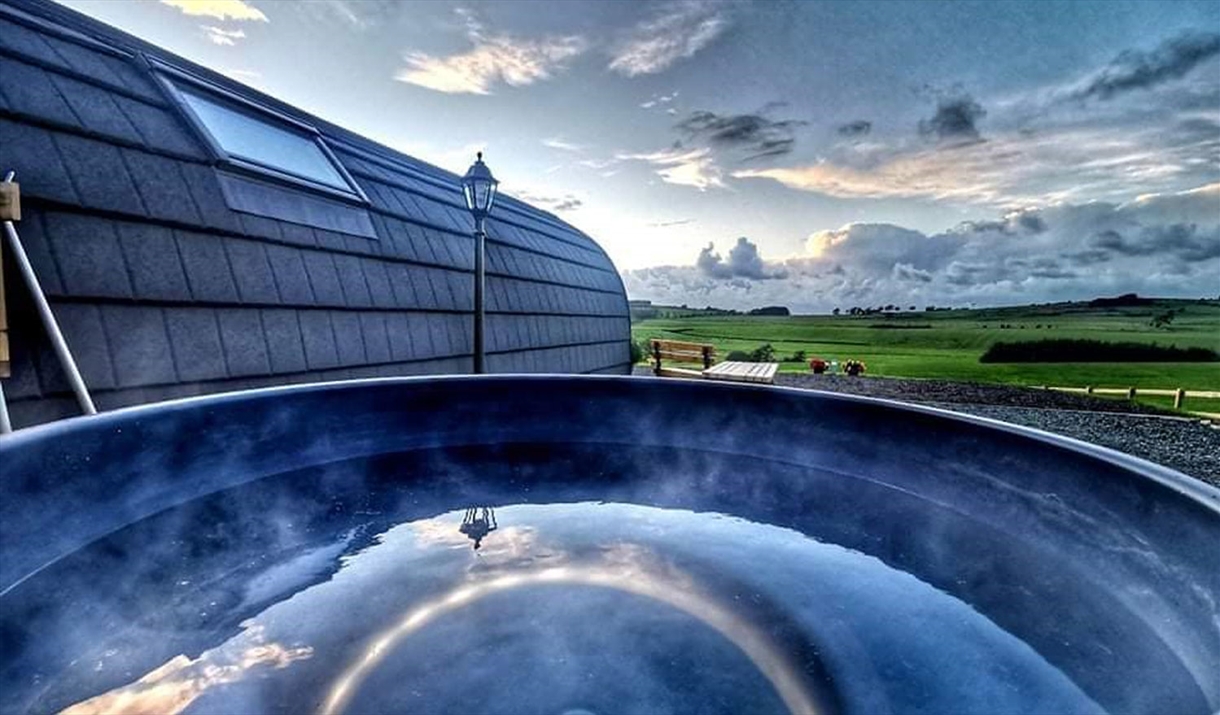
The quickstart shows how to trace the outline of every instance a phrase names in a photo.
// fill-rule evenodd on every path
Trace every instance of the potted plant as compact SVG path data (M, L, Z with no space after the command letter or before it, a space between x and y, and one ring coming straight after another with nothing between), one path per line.
M854 359L844 361L842 368L845 374L852 376L861 376L866 370L866 366L864 362Z

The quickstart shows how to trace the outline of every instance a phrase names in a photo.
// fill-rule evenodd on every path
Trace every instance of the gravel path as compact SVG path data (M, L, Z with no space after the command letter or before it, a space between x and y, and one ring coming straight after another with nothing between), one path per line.
M1167 412L1143 405L1076 394L1002 385L955 382L940 380L913 380L890 378L852 378L844 376L781 373L776 379L778 385L876 397L918 403L999 420L1060 434L1107 447L1158 463L1220 487L1220 429L1197 420L1166 416ZM636 367L635 375L652 375L649 369Z

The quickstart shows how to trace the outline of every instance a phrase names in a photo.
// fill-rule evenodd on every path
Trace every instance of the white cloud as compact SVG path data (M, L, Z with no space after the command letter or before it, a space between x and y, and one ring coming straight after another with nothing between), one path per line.
M711 188L726 188L722 178L722 172L713 160L711 150L704 148L690 150L678 149L639 154L624 153L616 155L616 159L627 160L644 161L656 167L656 174L668 183L695 187L702 191Z
M512 86L523 86L547 79L565 67L566 61L584 52L589 44L582 36L575 35L530 39L518 38L507 35L488 34L469 12L463 11L459 14L466 20L466 35L473 47L468 51L443 57L420 52L408 53L405 58L406 66L395 74L396 80L446 93L490 94L496 85L502 83Z
M695 267L704 274L713 278L743 278L751 280L766 280L786 278L788 273L782 268L778 268L765 262L758 250L757 245L745 237L739 237L729 251L727 259L716 251L713 243L709 243L697 256Z
M785 304L798 311L827 311L834 307L873 306L884 304L991 305L1085 299L1100 295L1136 292L1144 295L1194 297L1217 294L1220 282L1220 182L1182 192L1149 195L1124 203L1061 203L1004 214L996 220L968 222L932 235L894 225L856 223L811 234L804 254L780 260L766 260L754 250L742 257L743 270L733 270L710 249L700 252L694 265L656 267L622 272L629 296L667 303L684 303L742 309L767 304Z
M257 86L263 75L259 72L250 70L234 69L224 69L220 71L225 75L233 79L251 86Z
M638 24L612 48L612 56L608 69L630 77L661 72L679 60L691 57L719 37L728 28L728 20L719 4L697 0L687 0L665 6L663 11Z
M578 165L595 170L602 170L614 166L620 162L620 158L611 158L609 159L584 159L577 162Z
M393 141L389 143L391 147L403 153L434 165L460 176L464 174L475 160L477 153L486 150L488 144L481 140L468 143L459 147L455 146L449 146L441 147L431 143L416 141Z
M1124 53L1104 69L1090 75L1086 83L1049 84L1002 97L976 99L960 88L939 94L936 114L899 134L869 133L867 142L848 138L825 148L822 157L801 165L735 171L734 178L768 178L794 189L843 198L909 198L1000 207L1095 200L1123 201L1141 193L1165 193L1220 180L1220 87L1212 80L1220 70L1220 35L1185 35L1165 42L1154 53Z
M575 211L579 209L584 205L584 201L576 195L569 192L552 193L544 189L535 190L527 189L520 189L513 193L516 198L548 211L560 213Z
M221 20L250 21L269 21L265 14L245 0L160 0L161 3L173 7L190 16L209 17Z
M806 166L738 170L732 177L773 179L790 188L844 198L919 198L1006 207L1038 204L1056 201L1119 200L1147 191L1170 191L1192 183L1220 179L1220 171L1214 163L1199 163L1196 158L1217 152L1220 138L1174 133L1162 125L1146 126L1056 126L1033 132L1012 132L982 141L949 147L907 146L882 147L873 143L855 149L870 153L851 156L849 147L836 160L826 159Z
M366 30L383 25L392 20L402 9L397 0L308 0L294 4L301 10L308 13L320 22L330 22L336 19L348 26L358 31Z
M541 143L547 147L563 151L572 152L580 152L584 150L584 146L565 141L560 137L544 138Z
M230 30L214 26L201 26L206 38L213 43L222 46L234 46L237 40L247 37L242 29Z
M645 109L649 109L660 105L667 104L673 101L678 97L679 93L677 90L669 94L654 95L648 100L640 104L639 107Z

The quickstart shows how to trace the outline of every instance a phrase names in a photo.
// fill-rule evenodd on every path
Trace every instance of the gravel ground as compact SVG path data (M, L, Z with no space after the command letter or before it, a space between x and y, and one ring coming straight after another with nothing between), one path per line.
M1123 400L1095 397L1079 394L1006 385L945 381L886 378L855 378L835 375L781 374L777 376L777 384L915 402L936 402L949 404L996 405L1050 409L1149 414L1171 414L1153 407Z
M999 420L1056 433L1118 450L1174 469L1220 487L1220 429L1197 420L1167 416L1164 411L1142 405L1076 394L1010 386L946 381L866 378L804 374L779 374L776 381L779 385L869 396L918 403ZM635 375L652 375L649 369L636 367Z
M1055 409L929 402L934 406L1021 425L1059 434L1111 448L1161 464L1220 487L1220 430L1195 420L1129 415L1110 412L1084 412Z

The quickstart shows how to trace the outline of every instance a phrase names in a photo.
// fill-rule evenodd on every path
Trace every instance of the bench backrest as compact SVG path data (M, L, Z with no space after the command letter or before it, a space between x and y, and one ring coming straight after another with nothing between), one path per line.
M653 359L659 363L661 359L675 360L683 362L700 362L709 367L715 355L715 349L714 345L669 340L651 339L650 344Z

